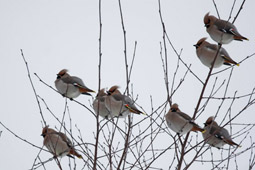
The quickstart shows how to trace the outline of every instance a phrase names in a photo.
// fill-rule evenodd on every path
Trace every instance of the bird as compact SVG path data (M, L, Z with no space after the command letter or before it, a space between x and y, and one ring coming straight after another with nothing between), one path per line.
M117 85L113 86L107 91L107 96L105 101L105 105L106 107L110 112L112 117L118 117L123 118L130 114L130 113L141 114L147 115L141 111L136 107L134 103L136 103L128 96L123 94L118 90L119 86L115 86Z
M231 65L231 64L239 66L239 64L232 59L231 58L227 52L222 46L218 52L219 46L215 44L211 44L205 40L208 38L202 38L194 45L196 48L196 53L201 62L206 66L210 68L213 62L216 55L217 53L217 56L216 60L214 64L214 68L217 68L223 65Z
M54 155L54 158L60 157L67 156L74 158L72 155L73 155L81 159L82 157L74 148L71 141L64 133L55 131L54 129L49 128L49 126L45 126L42 131L41 137L42 135L44 139L43 142L44 146Z
M240 34L235 26L231 23L227 21L219 19L212 15L209 15L209 11L204 17L204 22L206 29L206 30L210 36L213 40L220 44L227 44L231 42L233 40L244 41L242 40L247 40L249 39L245 37Z
M240 147L240 145L239 145L232 140L230 134L229 136L229 132L224 128L219 126L216 121L215 121L213 116L212 116L208 118L204 124L205 125L204 129L206 130L205 133L202 134L205 141L208 144L219 149L223 146L223 145L228 144L232 146L234 145Z
M183 135L191 131L199 131L203 133L204 133L205 130L195 123L191 117L185 113L181 112L179 108L178 104L174 103L170 108L169 112L165 115L165 117L168 127L175 132L180 135Z
M71 100L74 98L78 97L80 94L91 95L89 92L96 92L85 86L85 85L81 79L75 76L71 76L67 73L68 71L67 69L63 69L57 74L57 78L55 81L55 85L57 89L62 95L62 96L70 98Z
M105 103L105 102L107 95L105 92L105 88L104 88L100 90L97 95L94 101L93 102L93 108L96 114L98 114L102 117L108 119L108 118L110 115L110 111L106 108ZM98 111L99 108L99 113Z

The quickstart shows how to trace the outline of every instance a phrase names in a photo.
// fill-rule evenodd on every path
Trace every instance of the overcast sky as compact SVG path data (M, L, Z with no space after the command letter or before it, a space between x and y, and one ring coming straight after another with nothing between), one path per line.
M0 59L2 78L0 93L1 113L0 121L18 135L32 143L38 146L42 146L43 139L40 135L42 129L41 118L35 97L28 78L26 68L20 52L22 48L30 69L32 78L37 92L47 103L52 111L61 118L65 105L65 99L60 95L38 81L32 73L37 73L45 82L54 87L54 81L58 72L65 67L71 75L79 76L88 87L96 91L98 90L98 44L99 32L98 1L76 0L0 0ZM159 16L157 0L122 0L122 6L125 26L127 33L127 52L129 65L131 62L135 41L137 41L136 55L131 78L134 96L139 95L137 102L149 115L151 111L150 95L153 99L153 104L155 108L166 101L166 92L162 64L160 56L160 42L162 42L162 27ZM207 33L203 23L203 17L208 12L213 15L217 16L214 4L211 0L186 1L182 0L177 1L163 0L161 2L163 19L169 36L178 53L182 50L181 57L187 64L191 64L192 71L204 82L209 69L200 62L196 55L194 45L201 37L208 37L209 43L214 43ZM102 70L101 87L108 87L119 84L121 92L125 90L126 83L123 47L123 36L119 11L118 0L103 0L102 5ZM3 131L0 138L0 169L28 169L32 167L35 158L40 150L20 140L0 126L0 131ZM237 63L255 52L255 27L254 14L255 1L247 0L235 24L241 34L250 39L250 41L236 42L223 46ZM254 71L255 58L253 57L244 62L238 67L234 68L227 94L227 96L233 96L236 90L238 96L250 93L255 86ZM196 106L202 87L201 83L190 73L188 73L183 84L173 97L173 102L178 103L182 111L192 115ZM69 108L73 123L77 125L83 133L83 138L88 142L94 142L93 137L95 130L95 120L92 114L76 103L68 101ZM205 120L216 113L220 100L214 100L209 103L204 112L196 121L202 126ZM230 13L233 2L232 0L216 1L220 17L227 20ZM177 56L168 44L169 80L171 84L177 61ZM254 105L234 120L234 123L254 123ZM171 164L166 160L172 160L173 153L169 151L163 158L158 160L154 166L165 169ZM247 103L248 98L243 98L236 101L232 109L232 115L236 115ZM250 151L238 157L238 168L247 169ZM59 125L42 104L43 113L48 124L52 127ZM223 81L228 79L231 69L217 75L218 79L217 88ZM231 101L225 101L217 119L220 122L228 109ZM155 143L166 146L173 142L169 135L161 135L161 140ZM255 133L253 128L242 144L241 152L251 145L250 136ZM87 96L80 96L77 100L90 107L92 98ZM176 82L180 81L187 69L182 63L176 78ZM237 1L234 8L230 21L232 21L240 7L241 1ZM46 165L46 169L59 169L53 160ZM205 94L209 94L216 76L212 76ZM193 167L211 168L211 164L195 163ZM41 155L44 161L51 157L50 153L42 152ZM216 96L222 97L226 88L222 88ZM77 169L82 168L83 161L77 160ZM233 125L232 130L234 134L241 128ZM142 115L135 115L134 119L139 120L143 119ZM244 139L244 135L234 139L239 142ZM217 154L222 151L213 148L213 152ZM213 71L218 71L228 66L223 66ZM68 161L64 157L61 162ZM201 140L201 135L197 136Z

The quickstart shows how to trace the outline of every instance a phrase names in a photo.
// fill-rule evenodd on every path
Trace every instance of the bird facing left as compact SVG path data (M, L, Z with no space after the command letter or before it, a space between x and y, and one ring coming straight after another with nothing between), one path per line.
M92 95L88 92L96 92L90 89L91 88L86 87L82 80L78 77L74 76L70 76L67 72L69 71L66 69L62 69L57 75L57 77L55 81L55 86L59 92L60 94L61 92L62 96L67 97L71 99L78 97L81 94L88 95Z
M42 135L44 139L43 141L43 145L53 154L55 158L58 157L68 156L73 158L72 154L73 155L79 158L82 158L82 156L75 150L73 145L71 141L64 133L55 131L54 129L49 128L49 126L45 126L42 131L41 137Z

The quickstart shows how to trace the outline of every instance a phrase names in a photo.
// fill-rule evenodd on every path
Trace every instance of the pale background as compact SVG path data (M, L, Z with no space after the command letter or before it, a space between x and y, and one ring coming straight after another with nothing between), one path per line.
M65 0L0 0L0 58L2 78L0 92L1 96L0 100L1 108L0 121L18 135L36 145L41 147L43 139L40 135L42 130L41 117L27 74L26 68L20 52L22 48L28 62L34 84L38 94L45 99L50 108L57 116L62 117L65 101L63 97L38 81L32 73L37 73L44 81L53 86L56 75L63 68L69 69L69 74L81 77L88 87L97 90L98 86L98 43L99 34L98 1L76 0L69 1ZM127 51L129 64L131 60L135 41L137 41L137 51L131 79L134 95L139 95L137 103L139 103L149 115L151 110L150 96L154 97L153 102L155 109L166 100L166 90L164 82L164 77L160 55L160 42L162 42L162 28L159 17L157 0L123 0L122 4L125 26L127 33ZM196 55L194 45L201 37L208 37L209 42L214 43L206 32L203 22L204 15L208 12L217 16L212 0L180 1L161 0L162 13L168 34L177 51L183 49L182 58L187 64L192 64L191 69L204 81L208 72L208 68L201 64ZM119 11L118 0L102 1L102 22L103 26L102 43L102 76L101 87L109 87L116 84L124 91L126 83L123 49L123 36ZM30 169L39 150L18 139L0 126L0 131L3 131L0 138L0 169ZM255 27L254 14L255 1L248 0L235 23L239 31L251 41L233 42L224 47L235 61L240 61L255 52ZM254 71L255 58L253 57L234 69L227 96L232 96L237 89L237 95L249 94L255 86ZM202 88L201 84L189 72L184 82L173 98L173 102L179 103L181 110L192 115ZM88 142L94 142L93 137L96 122L91 113L75 103L68 101L73 124L77 124L83 133L84 140ZM215 100L208 105L205 111L196 121L201 125L210 116L215 114L221 101ZM228 19L233 1L216 1L221 18ZM233 121L236 123L254 123L254 105ZM177 57L168 44L169 77L170 85L176 66ZM154 163L154 167L166 169L170 164L173 155L170 151ZM237 158L238 168L247 169L249 164L250 150ZM232 110L233 115L237 114L247 102L249 98L242 98L234 103ZM54 118L50 115L42 104L44 116L48 124L52 127L59 125ZM252 136L254 141L254 128L241 145L240 151L245 150L252 142L249 136ZM161 135L161 140L155 144L166 146L174 141L167 135ZM86 96L80 96L77 100L89 106L93 98ZM229 70L218 75L218 87L229 75ZM180 63L180 70L175 81L179 82L187 69ZM211 168L211 164L196 163L191 168ZM45 165L47 169L58 169L56 162L52 161ZM232 15L231 22L240 7L241 1L237 1ZM228 108L231 101L224 103L221 111L223 116ZM52 156L48 152L42 152L41 156L46 160ZM215 78L213 77L205 94L208 95ZM77 160L77 170L82 167L83 161ZM233 126L233 133L238 131L239 126ZM240 142L245 136L241 136L234 141ZM144 117L135 115L134 119L140 120ZM215 154L222 151L212 148ZM217 95L222 97L224 89ZM63 158L61 162L64 163L67 158ZM219 113L218 121L222 120ZM198 136L201 141L201 135Z

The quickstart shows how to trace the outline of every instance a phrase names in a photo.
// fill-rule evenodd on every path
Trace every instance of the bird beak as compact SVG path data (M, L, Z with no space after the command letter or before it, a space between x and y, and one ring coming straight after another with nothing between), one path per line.
M106 90L107 95L111 95L111 92L107 91Z
M194 47L198 48L198 45L196 44L192 46L194 46Z

